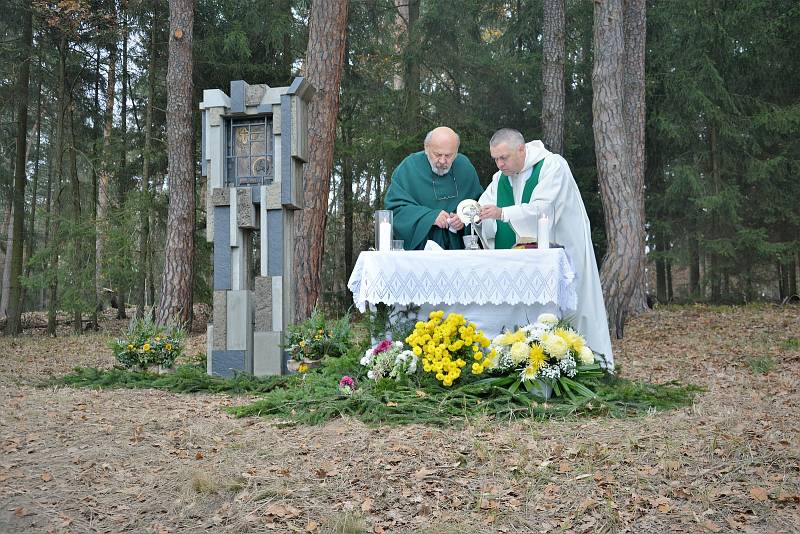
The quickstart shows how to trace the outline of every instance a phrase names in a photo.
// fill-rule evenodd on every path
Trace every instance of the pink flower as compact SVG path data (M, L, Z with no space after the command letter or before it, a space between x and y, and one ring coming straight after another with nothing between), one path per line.
M355 382L353 378L349 376L345 375L340 379L339 386L340 388L347 387L352 388L350 389L355 389Z
M392 340L385 339L376 345L373 349L373 354L376 355L380 353L384 352L389 349L392 345Z

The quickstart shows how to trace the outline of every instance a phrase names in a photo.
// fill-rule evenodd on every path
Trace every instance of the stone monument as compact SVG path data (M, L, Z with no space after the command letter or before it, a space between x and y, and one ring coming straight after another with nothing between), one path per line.
M202 174L207 180L207 240L213 244L213 319L207 330L207 369L209 374L230 377L236 372L246 372L257 376L282 374L287 371L283 345L287 324L294 317L295 287L293 276L295 211L303 208L303 165L308 158L307 108L315 90L303 77L296 77L289 87L270 87L266 84L250 85L242 81L231 81L230 97L220 90L205 90L200 105L202 121L201 164Z

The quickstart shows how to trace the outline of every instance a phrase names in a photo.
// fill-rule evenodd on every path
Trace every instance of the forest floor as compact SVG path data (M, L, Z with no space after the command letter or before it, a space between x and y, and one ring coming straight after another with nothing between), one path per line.
M797 306L709 307L663 307L631 320L624 340L613 342L622 377L659 383L675 380L705 387L690 408L626 419L590 418L538 421L461 420L448 428L423 426L371 427L350 419L338 419L321 426L301 426L258 418L234 419L224 408L251 401L253 397L203 394L176 394L155 390L99 390L37 387L46 377L68 373L74 365L110 367L114 362L105 342L123 330L125 322L104 321L101 332L48 338L33 324L22 337L0 341L0 532L334 532L338 533L609 532L800 532L800 310ZM204 351L204 334L190 339L189 355Z

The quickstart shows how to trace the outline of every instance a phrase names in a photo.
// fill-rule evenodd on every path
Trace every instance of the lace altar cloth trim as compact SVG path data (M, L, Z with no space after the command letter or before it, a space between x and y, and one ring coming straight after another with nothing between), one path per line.
M555 303L563 312L575 310L577 304L576 275L563 248L544 250L416 251L361 252L348 283L357 307L363 313L367 302L405 305L412 304L521 304L530 305Z

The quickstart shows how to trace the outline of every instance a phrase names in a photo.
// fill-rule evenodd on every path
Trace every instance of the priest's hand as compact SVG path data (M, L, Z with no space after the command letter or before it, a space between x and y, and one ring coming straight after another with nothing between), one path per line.
M494 205L482 205L480 210L479 215L482 220L489 219L502 219L502 209Z
M459 231L463 229L465 225L456 213L449 213L448 219L449 227L455 231Z
M433 225L443 229L448 229L448 220L450 216L446 211L442 210L438 215L433 224Z

